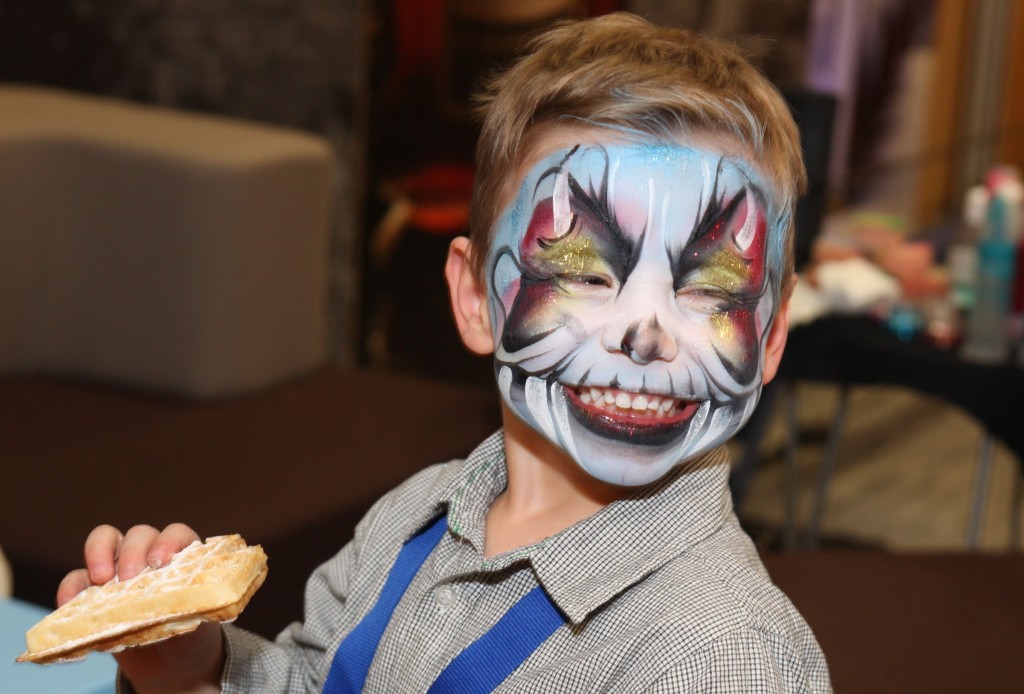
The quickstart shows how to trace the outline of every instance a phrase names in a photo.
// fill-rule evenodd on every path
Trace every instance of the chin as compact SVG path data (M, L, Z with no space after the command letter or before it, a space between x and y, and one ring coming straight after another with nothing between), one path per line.
M572 444L571 455L588 474L607 483L623 486L642 486L655 482L678 465L695 458L717 447L734 433L736 427L730 426L729 409L715 408L706 401L697 405L689 419L678 425L671 436L665 431L637 431L632 438L620 431L608 433L606 429L595 430L589 420L574 421L569 428Z
M499 387L509 406L535 429L568 453L588 474L607 483L623 486L641 486L657 481L677 465L704 454L721 444L740 428L753 408L756 397L747 398L742 402L716 403L709 400L690 400L667 394L626 392L613 387L571 386L553 380L527 376L516 379L506 366L499 374Z

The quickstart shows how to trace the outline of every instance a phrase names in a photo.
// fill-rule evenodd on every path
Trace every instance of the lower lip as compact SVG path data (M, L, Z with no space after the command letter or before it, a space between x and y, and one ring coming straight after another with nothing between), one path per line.
M699 406L700 402L687 402L677 411L671 415L659 416L644 413L630 414L615 410L601 408L582 402L574 388L563 387L569 401L573 406L576 415L591 427L606 432L619 438L624 437L630 440L635 438L637 443L646 443L649 438L659 439L667 435L674 435L679 426L689 422ZM650 443L661 443L651 439Z

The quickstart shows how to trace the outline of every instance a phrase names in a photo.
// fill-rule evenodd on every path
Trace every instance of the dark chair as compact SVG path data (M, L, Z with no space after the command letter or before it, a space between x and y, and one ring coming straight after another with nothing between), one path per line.
M816 546L829 484L837 462L851 389L856 386L883 384L901 386L951 402L975 418L985 428L981 449L967 540L972 547L978 543L992 456L993 438L1003 441L1022 462L1024 457L1024 370L1010 366L994 366L968 363L949 350L941 350L921 340L903 341L870 317L833 315L791 329L777 380L765 388L759 408L741 435L746 447L731 480L735 499L741 500L758 459L759 446L781 391L785 395L787 436L784 545L791 550L798 545L796 460L800 428L795 411L800 381L836 384L839 389L839 402L833 414L803 544L808 549ZM836 101L830 96L806 91L790 91L785 94L799 127L810 186L797 208L795 248L798 270L806 265L825 210L830 139ZM1015 493L1013 544L1019 544L1023 469Z
M954 352L937 348L920 339L903 342L883 325L867 317L847 316L829 316L792 330L779 372L781 387L787 390L787 428L790 439L787 456L787 545L795 546L795 450L798 425L795 418L796 384L801 381L836 384L840 390L839 403L833 417L819 473L815 497L803 545L811 549L816 545L830 480L838 460L839 446L851 389L856 386L883 384L900 386L949 402L969 414L984 428L967 537L970 547L978 545L991 464L993 439L999 439L1014 453L1020 463L1024 458L1024 428L1019 424L1024 418L1024 370L1008 365L997 366L972 363L962 359ZM1018 545L1022 475L1018 475L1014 510L1010 517L1013 523L1012 543Z

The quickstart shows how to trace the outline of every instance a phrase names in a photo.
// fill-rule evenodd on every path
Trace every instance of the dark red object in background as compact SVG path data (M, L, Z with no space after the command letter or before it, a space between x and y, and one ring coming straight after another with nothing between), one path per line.
M427 72L437 67L441 57L443 44L445 0L393 0L392 6L396 52L395 76L400 79L419 72ZM586 3L588 16L596 16L619 10L621 6L621 0L590 0Z

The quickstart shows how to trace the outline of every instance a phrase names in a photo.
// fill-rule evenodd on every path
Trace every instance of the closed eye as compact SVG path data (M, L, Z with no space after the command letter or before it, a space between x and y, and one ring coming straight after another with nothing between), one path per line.
M728 310L749 302L750 298L710 285L689 285L676 290L676 296L678 300L685 302L701 310L716 311Z
M564 285L571 288L576 291L592 292L602 289L614 287L614 279L608 275L597 273L564 273L557 275L558 280Z

